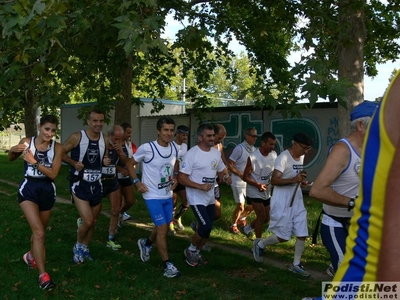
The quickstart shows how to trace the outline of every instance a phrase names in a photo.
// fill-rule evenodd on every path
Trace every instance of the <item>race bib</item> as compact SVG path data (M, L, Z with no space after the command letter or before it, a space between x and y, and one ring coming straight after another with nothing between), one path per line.
M102 174L107 175L115 175L116 173L116 167L115 165L111 165L109 166L103 166L102 169Z
M44 178L47 176L41 172L37 169L39 168L35 168L30 164L28 164L28 167L26 172L26 176L30 177L39 178Z
M211 178L203 177L202 179L202 183L206 183L213 184L216 182L215 179L216 178Z
M269 175L267 176L261 176L261 181L265 182L265 184L270 184L270 182L271 176Z
M171 191L171 187L173 184L172 180L169 181L165 182L163 182L158 184L158 194L159 196L163 196L168 195Z
M85 169L83 173L83 180L89 182L95 182L101 179L101 176L102 174L100 170L91 170Z

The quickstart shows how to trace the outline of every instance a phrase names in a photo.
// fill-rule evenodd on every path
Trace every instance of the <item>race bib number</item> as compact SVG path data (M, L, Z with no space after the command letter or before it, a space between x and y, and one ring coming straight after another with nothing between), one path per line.
M173 184L172 180L169 181L165 182L163 182L158 184L158 194L159 196L163 196L168 195L171 191L171 187Z
M203 177L202 179L202 183L206 183L213 184L216 182L215 179L216 178L211 178Z
M270 184L270 182L271 176L269 175L267 176L261 176L261 180L266 184Z
M35 168L30 164L29 164L27 169L26 174L29 177L40 178L44 178L47 176L41 172L37 169L39 168Z
M101 179L101 171L99 170L89 170L85 169L83 175L83 180L89 182L95 182Z
M102 169L102 174L107 175L115 175L116 173L116 166L112 165L108 166L103 166Z

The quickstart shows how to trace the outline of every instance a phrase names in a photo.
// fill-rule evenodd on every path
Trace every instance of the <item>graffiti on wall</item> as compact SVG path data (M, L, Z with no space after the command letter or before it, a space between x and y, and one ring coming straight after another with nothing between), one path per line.
M330 147L332 144L336 143L339 139L339 131L338 118L336 117L332 118L331 118L329 122L329 126L327 130L326 142L326 146Z
M288 148L292 145L292 138L294 134L301 132L310 136L314 143L313 147L308 153L305 157L304 162L304 167L307 168L311 167L317 161L320 156L321 152L321 131L317 123L314 119L306 117L301 118L303 119L296 119L298 118L284 120L280 118L274 119L270 121L270 131L273 132L277 139L277 148L279 152L280 152Z
M246 128L253 127L257 130L258 137L261 137L264 128L263 124L263 120L249 113L231 113L228 120L219 120L218 123L222 124L226 128L227 132L227 136L224 140L224 147L226 150L233 149L237 145L241 143L244 139L244 131ZM259 139L257 139L256 147L260 145Z
M277 144L276 148L278 154L291 146L293 135L298 132L302 132L310 136L314 142L314 147L305 158L304 165L307 168L312 166L318 159L321 153L321 130L316 120L312 118L304 117L301 119L287 119L277 118L270 120L269 126L268 130L274 133L277 138ZM263 133L268 126L264 126L264 122L262 118L250 113L242 113L238 112L227 115L226 119L220 118L217 123L224 125L227 131L227 135L223 143L225 152L228 157L235 146L241 143L244 139L244 130L249 127L253 127L257 130L258 138L255 146L259 147L261 143L260 138Z

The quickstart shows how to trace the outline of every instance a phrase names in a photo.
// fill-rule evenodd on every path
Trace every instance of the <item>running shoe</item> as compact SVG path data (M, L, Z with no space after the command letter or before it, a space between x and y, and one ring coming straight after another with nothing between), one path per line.
M298 274L304 277L310 277L311 274L305 271L305 270L302 264L300 263L301 264L297 265L296 266L292 264L289 268L289 272L290 271L294 273Z
M23 255L23 259L26 264L27 264L29 269L36 269L37 267L36 262L32 255L30 251L29 251Z
M196 267L198 265L196 252L194 251L190 251L187 247L184 251L184 253L186 260L187 264L193 267Z
M173 219L173 223L175 227L175 229L179 231L183 231L185 228L181 222L181 218L177 218L179 219Z
M83 263L84 261L84 256L83 249L80 247L78 247L77 243L76 243L73 248L73 261L78 264L79 263Z
M113 250L118 250L122 248L123 247L114 240L108 240L107 243L107 247L111 248Z
M198 265L200 266L209 264L208 263L208 261L199 253L197 253L198 261Z
M335 271L332 264L330 264L326 271L326 272L329 276L333 278L335 275Z
M80 218L78 218L77 221L77 227L79 228L83 223L82 219Z
M259 243L260 239L255 239L253 242L253 246L252 250L254 259L258 262L263 262L263 255L264 249L258 246L258 241Z
M131 217L128 213L124 212L123 211L122 216L123 221L126 221L131 219Z
M39 288L43 290L48 290L48 291L52 290L55 286L55 283L53 282L48 274L49 273L44 273L39 276Z
M171 262L167 262L166 264L166 268L164 269L164 273L163 275L168 278L175 278L180 276L180 272L179 271Z
M146 241L146 239L142 238L137 241L140 252L140 257L143 262L145 262L149 261L150 257L150 252L152 248L151 246L149 247L145 245Z
M236 225L232 225L229 230L231 233L235 234L239 234L240 232Z
M191 251L187 248L184 251L184 256L185 254L187 264L194 267L203 265L207 265L208 263L200 253Z

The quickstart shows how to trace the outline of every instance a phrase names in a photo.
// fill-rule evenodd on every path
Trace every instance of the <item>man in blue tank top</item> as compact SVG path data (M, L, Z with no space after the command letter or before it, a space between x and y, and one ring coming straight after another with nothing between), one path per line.
M82 222L77 231L77 241L73 248L73 259L75 263L82 263L86 260L92 260L89 250L89 243L92 237L97 219L101 211L102 189L101 179L102 171L102 165L108 165L109 159L104 157L106 141L101 131L104 125L104 113L99 110L95 109L89 112L87 120L88 129L73 133L63 144L64 155L63 161L70 165L70 188L72 198L78 210ZM70 157L66 154L70 152Z
M364 139L368 125L376 108L376 103L364 101L353 109L350 115L351 127L351 133L340 140L329 149L329 154L325 165L315 181L310 191L310 196L315 198L323 203L321 234L323 243L330 254L331 264L327 270L328 275L333 277L344 256L346 239L348 235L348 225L353 214L352 206L348 206L349 201L356 198L358 194L359 182L359 174L361 162L361 152Z
M319 298L307 297L301 300L326 299L391 299L397 298L398 290L395 284L390 285L390 290L386 289L388 285L381 283L391 281L395 283L400 280L400 275L398 262L400 253L400 240L398 236L398 229L400 225L400 219L398 215L400 204L398 197L400 190L400 120L399 116L400 108L400 72L398 70L377 109L368 127L362 153L362 163L360 173L360 184L358 197L355 202L354 215L351 219L344 258L337 271L330 287L325 285L325 295ZM375 282L370 285L371 289L361 290L361 284ZM350 200L342 198L342 205L345 206ZM381 292L375 284L378 284L385 289Z

